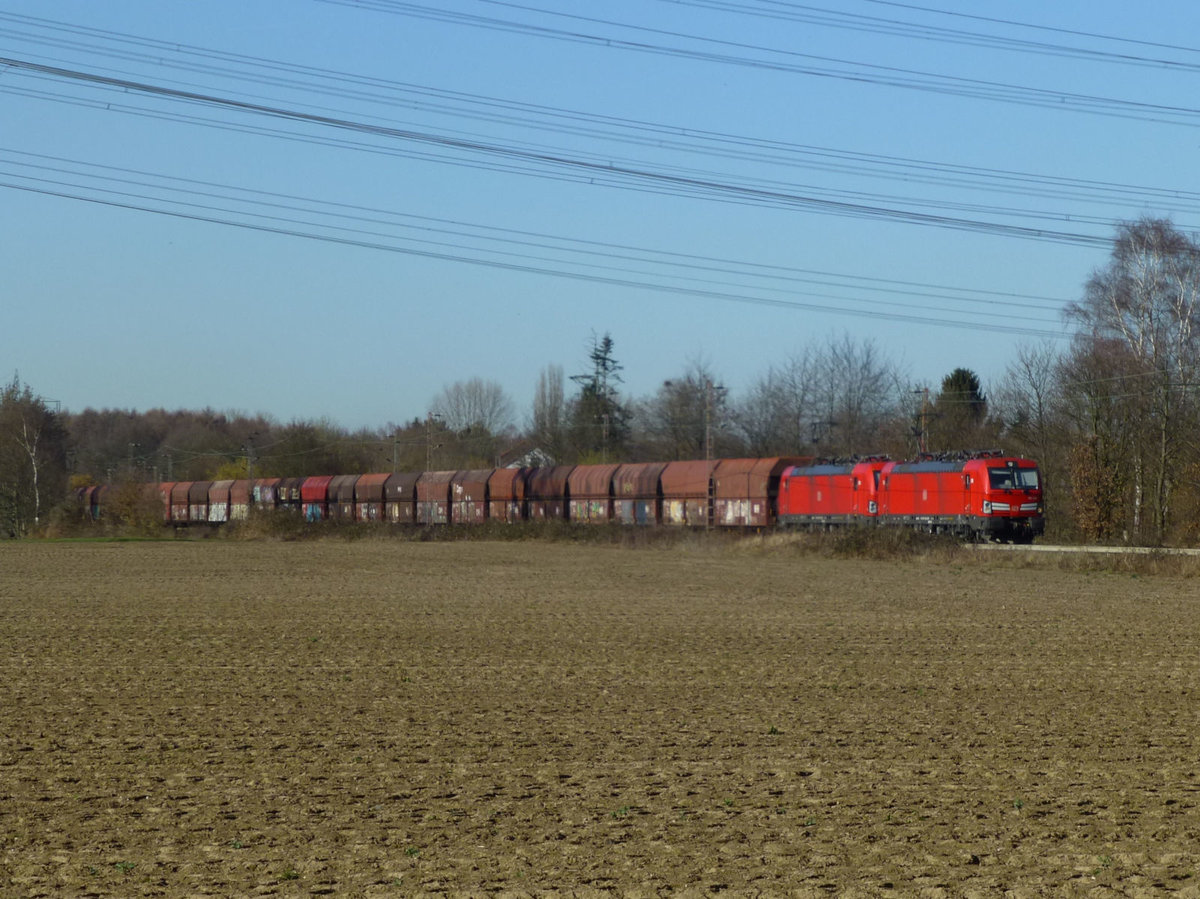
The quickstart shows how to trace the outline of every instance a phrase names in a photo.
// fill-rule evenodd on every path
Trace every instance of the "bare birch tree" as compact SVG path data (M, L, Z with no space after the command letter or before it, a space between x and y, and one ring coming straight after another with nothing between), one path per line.
M22 536L41 525L47 507L62 500L66 485L65 434L59 415L15 377L0 393L0 532L12 537Z
M1129 445L1130 455L1124 462L1133 477L1131 521L1134 539L1162 540L1168 528L1187 424L1195 418L1195 394L1200 372L1200 243L1177 230L1168 220L1146 218L1120 226L1108 265L1094 272L1086 286L1083 301L1068 308L1068 317L1078 325L1080 334L1102 346L1112 340L1124 347L1136 369L1136 404L1125 404L1134 417L1136 440Z

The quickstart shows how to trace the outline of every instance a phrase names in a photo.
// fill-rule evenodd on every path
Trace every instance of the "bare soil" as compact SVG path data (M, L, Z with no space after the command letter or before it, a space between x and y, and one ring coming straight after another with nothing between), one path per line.
M1200 896L1200 580L1067 571L991 560L838 561L749 546L640 549L539 543L211 542L0 544L0 896L37 896L782 895L801 896Z

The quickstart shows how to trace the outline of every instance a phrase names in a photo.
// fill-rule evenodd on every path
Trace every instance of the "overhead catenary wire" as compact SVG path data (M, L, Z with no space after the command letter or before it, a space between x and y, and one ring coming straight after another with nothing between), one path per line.
M852 217L888 220L1004 236L1099 247L1110 244L1108 237L1077 232L1010 224L852 202L678 174L628 165L618 165L567 155L366 122L180 89L0 56L0 66L174 100L407 142L585 173L608 182L615 179L732 200L738 202L796 208Z
M617 263L620 271L630 272L629 263L640 263L677 272L671 277L703 283L721 283L696 277L695 272L739 276L761 286L805 284L914 298L956 300L966 306L977 303L990 309L997 297L1005 300L1005 308L1057 313L1065 302L1055 298L1001 291L861 276L780 265L767 265L705 255L657 250L609 242L579 240L541 232L497 227L373 207L325 201L257 189L249 189L113 166L103 166L0 147L0 164L13 167L0 173L12 177L28 177L59 186L67 185L58 175L81 179L73 184L119 185L123 192L133 189L167 192L184 204L203 198L248 205L253 215L258 209L272 210L272 214L311 213L325 220L398 228L421 235L419 242L433 244L423 235L436 234L451 238L476 239L506 247L569 253L573 257ZM148 200L152 193L125 193Z
M1118 65L1163 68L1200 73L1200 48L1132 40L1126 37L1074 30L1053 28L992 17L979 16L900 3L883 3L883 5L939 16L954 16L1021 29L1035 30L1109 42L1115 46L1152 47L1158 50L1174 50L1198 57L1195 61L1146 56L1128 49L1123 52L1009 36L991 32L945 27L919 21L880 17L783 0L758 0L752 3L733 0L659 0L670 5L681 5L751 16L895 37L910 38L974 47Z
M1200 193L962 165L826 147L788 143L685 126L651 122L547 106L326 69L173 42L165 42L107 30L0 12L0 21L11 20L34 30L18 31L0 29L0 37L147 65L236 79L238 84L254 83L304 91L305 95L336 97L490 123L713 156L749 162L763 162L822 171L978 189L1027 196L1067 198L1090 203L1130 202L1197 203ZM55 37L60 31L89 38L65 43ZM324 106L324 110L344 115L343 111Z
M745 295L666 284L651 284L625 278L607 277L494 259L490 260L458 253L443 252L398 246L384 242L309 232L296 227L239 221L214 214L157 208L132 201L107 200L63 190L0 182L0 186L45 195L136 211L148 212L200 222L225 225L285 236L305 238L366 249L382 250L444 261L466 263L532 274L553 275L617 287L639 288L692 297L785 309L832 312L892 321L917 323L944 328L962 328L1055 339L1066 336L1063 331L1001 323L981 324L940 317L910 315L898 311L876 310L858 310L845 307Z
M1108 203L1115 199L1143 203L1153 202L1188 211L1200 208L1200 195L1174 190L1100 184L1083 180L981 169L815 147L792 146L729 135L593 116L591 125L584 114L480 98L476 100L455 93L453 115L467 114L487 119L487 108L523 109L523 125L605 138L642 142L695 152L702 151L795 165L798 159L814 169L895 179L900 174L906 181L947 186L964 186L1043 197L1071 198L1077 202ZM918 216L920 208L964 211L982 215L1111 226L1113 222L1076 212L1069 214L845 190L742 178L742 187L749 191L739 198L722 196L723 201L773 205L772 195L783 194L793 202L834 203L814 210L851 216L904 215L906 210L891 209L880 203L908 204L908 212ZM678 184L641 189L666 189L679 194L711 191L723 174L659 166L656 173L678 177ZM623 160L621 166L607 163L576 176L606 183L642 170L640 162ZM303 83L306 90L355 79L347 74L300 67L322 79ZM248 58L194 47L174 48L192 56L229 62ZM944 227L985 228L973 220L958 221L953 216L930 220ZM566 155L558 148L538 148L534 159L562 161ZM118 34L112 38L166 51L171 47L157 47L154 42ZM256 64L275 74L289 69L283 62L263 60ZM489 164L498 170L518 171L511 161L493 162ZM562 177L564 173L552 174L545 169L523 172L541 177ZM1033 229L1033 235L1055 238L1054 229ZM467 146L487 146L469 136L462 141ZM52 30L69 26L36 20ZM293 135L289 139L320 141L312 136ZM209 122L213 127L238 127L229 123ZM107 106L137 113L132 109L111 103ZM839 198L861 202L839 204ZM141 114L173 115L143 110ZM404 91L413 86L391 85ZM1091 238L1103 242L1108 236ZM384 87L373 78L369 83ZM477 164L458 160L455 164ZM247 73L238 69L238 78ZM606 130L597 133L597 124Z
M1048 199L1065 199L1087 204L1152 203L1176 212L1200 213L1200 192L1112 183L965 166L811 146L787 146L687 129L688 137L706 139L708 144L678 144L658 138L653 141L610 132L604 138L716 155L748 161L752 159L820 171L959 188ZM269 129L260 124L231 122L168 109L157 110L119 102L94 100L48 91L27 89L10 84L0 84L0 92L141 116L160 118L226 130L261 134L287 140L350 148L372 153L389 153L547 178L559 177L596 183L604 178L595 171L576 175L520 166L510 161L457 160L403 148L357 143L340 138ZM743 183L778 192L809 191L815 196L850 197L870 203L907 203L915 207L952 209L985 215L1109 225L1107 219L1082 213L1010 208L987 204L899 196L743 177ZM752 150L739 156L715 145L721 142L762 146L772 150L769 159ZM659 166L662 172L704 177L702 183L721 179L723 173ZM640 129L670 133L678 130L643 123L627 123ZM561 149L542 147L541 156L549 159L564 153ZM617 174L613 164L605 162L601 170ZM686 196L686 187L676 185L673 192ZM621 160L626 167L640 165L635 161ZM529 123L529 127L559 128Z
M953 17L994 24L999 24L1041 32L1096 39L1120 45L1146 47L1161 50L1172 50L1181 51L1191 54L1200 54L1200 48L1191 46L1133 38L1127 35L1115 35L1086 30L1044 25L956 10L939 9L895 0L862 0L875 5L918 11L948 17Z
M914 209L892 209L870 201L881 199L881 194L838 192L843 198L854 196L868 201L861 203L832 201L820 196L800 196L783 189L762 186L767 182L747 180L743 183L727 183L713 178L721 173L703 173L702 178L687 174L690 170L675 166L656 169L642 166L636 161L623 162L619 165L600 164L588 159L567 157L553 148L534 147L527 143L504 144L482 140L473 135L421 134L416 138L409 134L398 134L403 129L392 129L361 119L352 119L339 115L325 117L305 110L254 103L235 98L182 91L152 82L133 82L108 76L93 77L96 73L47 66L39 73L51 79L61 78L64 71L76 71L82 76L79 80L100 87L129 92L131 84L142 85L145 94L182 108L197 103L208 104L220 109L236 108L254 115L264 114L307 125L342 127L373 137L427 140L439 151L449 150L469 155L473 161L460 160L455 164L489 165L478 158L487 156L495 165L508 166L509 170L546 177L572 177L558 170L551 173L550 167L558 166L569 171L574 167L582 167L586 177L609 185L648 192L669 191L681 196L699 196L708 199L720 198L726 202L742 202L768 205L778 203L784 206L809 203L814 211L865 218L880 217L905 222L1039 239L1056 240L1088 246L1109 246L1110 239L1108 235L1034 228L1020 228L1007 231L995 223L947 215L925 215ZM830 166L911 165L910 173L919 171L915 161L880 155L839 153L825 148L802 148L804 152L812 151L814 157L824 157L826 161L818 164ZM927 203L930 208L969 210L985 215L1005 215L1033 220L1042 214L1035 210L1009 208L983 204L952 203L909 197L902 198L890 197L917 205ZM96 189L79 183L46 179L40 191L31 179L22 184L8 183L11 188L62 196L74 196L71 191ZM277 233L287 233L288 228L330 228L328 222L303 220L285 215L275 216L281 227ZM1083 202L1103 202L1097 198L1083 199L1088 189L1087 182L1061 178L1060 185L1063 191L1079 191L1075 198ZM248 223L222 219L221 215L230 216L233 210L215 207L209 210L210 217L196 216L202 220L253 228ZM116 204L139 209L157 199L145 194L135 192ZM448 259L494 264L477 259L460 259L453 254L475 249L461 243L443 243L444 248L452 252ZM798 148L773 148L761 143L745 153L794 153ZM1070 217L1072 222L1081 224L1108 225L1113 224L1100 217L1089 217L1076 214ZM611 129L614 123L600 118L590 119L585 118L578 127L594 130L600 125ZM251 124L213 121L210 126L254 130L258 127ZM738 157L737 136L723 135L719 139L728 141L732 158L751 158L747 155ZM277 136L305 140L324 140L328 138L306 134L277 132ZM1062 336L1061 330L1034 328L1027 332L1038 336ZM636 129L646 124L633 122L631 127L621 123L628 130L627 139L634 143L639 139ZM961 167L961 175L964 179L989 170ZM139 114L172 116L178 112L144 109ZM1195 197L1164 191L1161 197L1174 196L1191 203ZM682 139L693 140L698 133L684 128L680 133ZM519 266L516 260L533 258L511 253L505 258ZM260 224L267 222L270 216L250 212ZM1042 196L1046 195L1031 184L1020 188ZM319 239L326 238L314 231L296 235ZM89 202L105 202L97 192L86 198ZM1097 189L1123 190L1122 186L1096 185ZM565 114L554 127L567 128ZM184 210L193 199L175 207L176 213ZM1018 173L1011 179L1015 191L1021 177ZM162 214L175 214L161 208L147 209ZM701 279L693 277L679 282L701 283ZM56 99L71 103L72 98L61 95ZM705 133L704 138L715 145L718 141ZM380 145L370 149L375 152L387 152ZM532 115L532 111L523 109L519 114L526 116ZM647 131L640 139L645 142L651 139ZM341 229L346 236L356 232L351 229ZM930 182L938 178L938 174L929 174ZM628 279L611 283L636 283ZM547 274L549 269L530 268ZM501 162L495 164L494 157L501 157ZM362 245L371 245L371 240L365 240ZM108 196L113 199L117 194L109 192ZM951 170L946 168L937 171L944 173ZM353 244L353 238L342 242ZM361 228L359 233L370 236ZM783 280L793 277L780 275ZM936 307L922 307L934 311ZM327 210L321 216L331 215Z
M550 18L564 19L588 27L608 27L658 39L669 38L693 42L704 49L655 43L646 38L632 38L479 15L395 0L316 0L321 2L480 28L620 50L689 59L697 61L914 90L959 97L1154 122L1200 125L1200 107L1153 103L963 77L819 55L637 25L498 0L481 0L477 2Z

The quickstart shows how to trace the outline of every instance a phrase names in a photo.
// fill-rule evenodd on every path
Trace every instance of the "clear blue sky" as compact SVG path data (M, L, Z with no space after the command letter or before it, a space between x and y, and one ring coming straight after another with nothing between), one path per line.
M1101 0L1041 3L717 0L528 0L307 0L197 3L178 0L0 0L0 182L3 285L0 368L68 408L212 408L381 428L422 415L441 387L476 375L502 384L524 417L540 370L553 363L583 373L591 336L611 332L629 396L645 396L700 357L734 393L805 345L847 332L874 341L920 385L965 365L993 385L1021 345L1062 331L1061 311L1105 258L1116 221L1163 214L1191 232L1200 220L1200 5L1183 1L1138 5Z

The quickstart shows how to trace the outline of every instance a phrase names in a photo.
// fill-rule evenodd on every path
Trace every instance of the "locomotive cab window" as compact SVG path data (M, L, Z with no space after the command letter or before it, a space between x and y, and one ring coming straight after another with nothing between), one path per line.
M989 478L989 486L993 489L1038 489L1038 470L1031 468L992 468L988 470Z

